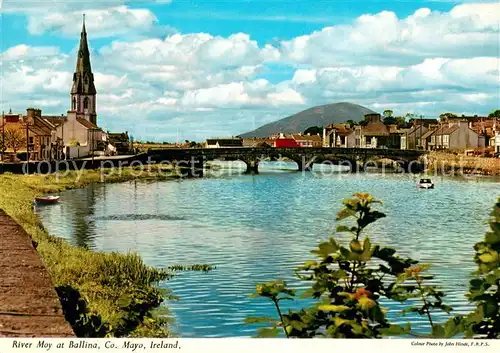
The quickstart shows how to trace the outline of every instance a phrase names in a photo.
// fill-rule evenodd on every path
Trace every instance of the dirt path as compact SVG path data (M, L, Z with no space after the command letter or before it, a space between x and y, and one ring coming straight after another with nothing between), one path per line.
M59 300L47 271L32 244L31 238L13 219L0 210L0 337L64 337L75 336L69 324L65 320Z

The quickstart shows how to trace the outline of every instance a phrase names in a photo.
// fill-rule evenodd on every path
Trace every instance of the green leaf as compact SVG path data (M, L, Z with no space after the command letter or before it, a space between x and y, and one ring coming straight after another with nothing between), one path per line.
M371 259L372 255L371 247L371 243L369 239L370 238L366 238L363 243L363 251L360 257L360 261L367 262Z
M276 320L269 317L246 317L244 321L245 324L268 323L276 323Z
M388 328L384 328L380 329L382 335L387 336L396 336L410 333L411 332L411 328L409 322L406 327L401 326L397 325L393 325L391 324Z
M358 299L358 306L363 310L368 310L375 306L377 304L376 301L373 300L365 296L362 296L362 297Z
M279 332L277 328L261 328L259 329L258 330L258 335L256 335L260 338L273 338L278 337Z
M362 252L362 249L361 244L358 240L353 239L350 243L350 247L351 251L356 252Z
M318 250L313 250L312 253L320 255L324 257L326 257L331 254L337 251L338 250L338 246L334 240L330 238L330 241L326 242L320 243L318 247Z
M478 257L479 260L484 263L491 263L497 261L498 261L498 254L497 252L492 250L492 251L485 253L479 256Z
M445 338L446 336L444 327L438 324L434 324L432 327L432 337L435 338Z
M454 337L459 333L464 331L464 327L463 318L461 317L454 317L452 318L451 318L446 322L444 326L445 336L446 338L450 338Z
M323 304L325 305L320 305L318 306L318 310L322 311L341 312L353 309L349 307L344 305L337 305Z
M340 225L336 227L336 232L351 232L351 228L343 225Z
M339 221L347 218L352 217L356 215L356 213L354 210L346 208L342 209L337 215L336 220Z

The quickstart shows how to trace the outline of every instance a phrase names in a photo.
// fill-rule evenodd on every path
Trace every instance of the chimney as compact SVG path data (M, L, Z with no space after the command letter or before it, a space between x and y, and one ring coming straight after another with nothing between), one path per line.
M27 108L27 118L30 119L34 118L36 113L35 114L36 110L37 109L31 108Z

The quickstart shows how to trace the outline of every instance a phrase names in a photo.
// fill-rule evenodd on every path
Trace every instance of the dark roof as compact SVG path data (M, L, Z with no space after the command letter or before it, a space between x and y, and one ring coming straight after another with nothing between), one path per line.
M353 130L349 124L341 123L335 123L327 126L326 129L336 130L336 133L341 136L346 136L350 134Z
M42 118L49 122L56 127L57 127L64 123L67 119L67 117L65 116L42 116Z
M50 136L55 128L56 127L49 122L40 117L36 116L35 116L31 122L30 121L29 130L32 132L36 135L41 136Z
M443 135L449 135L459 128L459 126L457 125L447 126L449 125L445 125L435 130L435 134L438 136Z
M370 121L369 123L362 127L362 131L361 129L363 135L376 136L389 136L390 134L388 129L387 126L380 121Z
M322 141L322 137L321 137L318 135L308 135L292 134L292 138L295 140L304 140L315 141L317 142Z
M75 119L82 125L88 129L98 129L98 127L91 122L85 119L76 117L78 118Z
M427 118L423 119L417 118L413 118L408 121L411 123L419 125L419 124L426 125L433 124L437 124L439 123L438 119Z
M431 129L429 130L420 137L422 139L426 139L430 136L435 133L436 130L435 129Z
M206 142L209 145L214 145L218 143L221 147L225 146L228 147L243 146L242 140L238 138L224 138L218 139L207 139Z

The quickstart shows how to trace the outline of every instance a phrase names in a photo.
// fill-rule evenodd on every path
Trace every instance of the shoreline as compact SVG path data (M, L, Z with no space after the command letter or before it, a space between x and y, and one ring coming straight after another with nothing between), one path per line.
M473 156L467 156L463 154L456 154L448 152L431 152L424 157L426 168L426 172L431 172L437 175L454 176L479 176L500 177L500 158L492 158Z
M70 245L64 239L49 234L33 210L32 201L36 196L83 188L91 184L102 183L117 183L131 181L162 181L179 179L174 170L160 166L149 173L138 175L132 167L122 168L118 174L115 170L100 171L96 170L86 170L82 172L67 172L64 176L48 175L26 175L0 174L0 207L24 229L35 243L37 253L46 268L63 307L65 317L78 337L173 337L165 320L160 314L167 309L161 306L162 302L173 298L170 293L160 289L157 284L174 276L176 271L185 270L195 270L208 271L212 268L206 265L172 266L165 269L158 269L145 265L137 253L105 253Z

